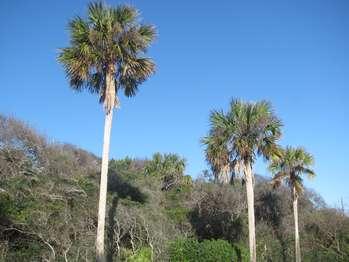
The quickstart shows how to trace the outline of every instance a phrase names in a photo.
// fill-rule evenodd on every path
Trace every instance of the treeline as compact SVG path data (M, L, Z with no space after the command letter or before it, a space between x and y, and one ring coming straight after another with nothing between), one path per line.
M205 172L195 180L185 174L185 159L175 154L157 154L150 159L131 159L111 160L109 164L106 230L106 252L108 261L248 261L248 224L245 182L240 178L235 179L232 184L217 184L211 172ZM71 145L52 143L22 122L12 118L0 116L0 257L2 261L95 261L95 239L97 223L100 159L90 153ZM295 252L292 198L289 188L282 185L274 190L268 178L255 176L254 186L256 227L256 247L259 261L293 261ZM349 217L341 210L328 207L319 195L306 189L299 197L299 229L303 261L349 261Z

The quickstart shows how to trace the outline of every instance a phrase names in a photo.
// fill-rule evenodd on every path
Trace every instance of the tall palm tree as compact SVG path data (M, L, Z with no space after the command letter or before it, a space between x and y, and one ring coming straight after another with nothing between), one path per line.
M299 236L298 221L298 196L302 193L304 189L302 175L305 174L310 178L316 177L314 171L310 167L314 164L313 156L307 152L302 148L296 148L288 147L282 151L281 157L275 158L271 163L269 169L275 174L272 181L275 188L281 185L282 181L285 181L290 188L292 192L293 204L294 218L295 232L295 250L296 262L301 262L301 256Z
M255 216L254 213L254 191L252 167L258 155L267 160L276 155L279 155L279 149L277 142L281 135L281 122L274 114L270 103L263 101L255 103L247 103L237 100L233 100L227 113L220 111L214 111L210 116L211 128L209 135L204 139L204 143L207 147L207 151L211 150L210 147L214 145L217 134L223 142L218 150L220 153L216 155L220 158L224 153L228 159L231 169L235 172L242 172L244 176L247 194L248 213L249 235L250 261L256 262Z
M91 3L88 7L88 15L86 19L77 16L69 22L70 40L70 47L62 48L57 59L64 67L71 86L74 90L80 91L85 89L99 95L99 101L104 104L105 114L105 119L102 164L101 172L96 249L97 261L104 261L104 236L108 165L110 137L113 109L119 107L118 91L122 89L127 97L135 96L139 85L154 73L155 65L150 58L143 57L155 37L155 30L153 26L139 23L138 11L132 7L126 6L109 7L101 3Z

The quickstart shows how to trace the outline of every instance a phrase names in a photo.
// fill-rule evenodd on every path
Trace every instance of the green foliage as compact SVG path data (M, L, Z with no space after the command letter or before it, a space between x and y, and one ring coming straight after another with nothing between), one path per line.
M164 177L170 175L182 176L184 175L185 165L185 159L181 158L179 155L175 154L165 154L155 153L150 161L146 164L145 171L147 175L160 177Z
M274 113L271 104L266 101L257 102L255 103L245 102L238 100L232 100L228 112L218 111L213 111L210 117L211 128L208 136L203 139L203 142L206 147L206 158L216 176L225 168L230 172L235 172L247 163L253 163L257 156L261 156L267 160L274 156L280 155L280 151L277 143L281 136L281 122Z
M29 239L24 238L22 239L17 239L17 241L12 242L10 246L9 247L9 252L6 257L7 261L40 261L41 255L44 248L44 246L39 242L34 239L29 238Z
M184 174L186 163L185 159L176 154L164 154L156 153L150 161L146 164L145 169L145 174L148 176L155 177L159 178L162 182L162 190L168 190L179 185L183 184L190 185L190 180L188 176L184 176Z
M133 162L133 160L131 158L127 157L126 158L118 160L116 160L114 159L109 162L109 168L110 170L114 170L118 172L124 172L130 169Z
M198 261L195 259L198 259L200 253L199 251L200 247L200 243L195 239L178 239L170 244L169 251L170 262L185 262Z
M127 262L151 262L152 260L152 253L151 248L147 247L142 247L133 255L126 259Z
M160 163L161 172L168 170L180 171L178 184L166 190L162 190L161 173L152 175L146 172L146 165L154 160L124 159L110 161L108 192L108 207L106 244L109 258L114 261L152 261L169 261L232 261L248 261L248 251L243 243L247 243L247 225L245 191L243 186L237 182L233 185L220 185L199 180L194 181L174 166L182 162L182 157L167 159L166 168ZM94 250L99 178L98 173L100 160L93 155L71 145L47 143L45 139L19 121L0 117L0 258L6 261L65 261L65 255L68 261L95 260ZM339 210L327 208L322 199L314 193L307 190L299 197L300 213L300 229L303 261L348 261L349 253L349 218ZM256 175L255 188L255 200L258 259L262 261L292 261L294 252L293 229L293 214L290 203L291 195L283 184L276 190L272 190L270 182ZM29 174L23 171L28 167L35 167L36 172ZM51 247L55 250L55 260L52 253Z
M299 147L300 148L296 148L288 147L284 150L282 150L282 154L278 157L274 157L272 162L268 168L274 173L273 182L274 187L279 186L284 179L287 185L293 190L294 188L298 195L304 191L302 175L307 174L309 178L315 177L315 172L310 168L314 162L313 156L304 149Z
M201 257L201 261L213 262L236 261L237 261L237 256L235 250L227 241L221 240L203 240L205 241L201 242L200 252L199 256Z
M95 195L97 189L95 181L94 181L90 178L81 176L77 178L77 184L83 191L87 193L87 195Z
M169 250L170 261L175 262L192 262L196 261L203 262L214 262L237 261L248 261L247 250L243 248L236 246L234 247L226 241L222 240L204 240L203 242L199 242L194 239L179 239L170 244Z
M155 65L151 59L144 57L144 54L155 38L155 29L153 26L139 23L138 11L134 8L130 6L121 5L116 7L110 7L100 2L89 4L87 19L77 16L71 20L69 24L70 38L70 46L62 49L58 56L58 60L64 67L72 88L77 90L81 90L85 89L100 96L100 102L104 102L110 111L109 106L117 105L118 101L115 99L115 94L118 90L123 89L126 96L134 96L138 89L138 85L145 81L155 70ZM107 74L112 76L115 81L115 90L106 90ZM114 97L108 97L113 93ZM108 101L113 98L116 101Z
M186 222L187 217L189 210L187 208L181 207L174 207L176 208L172 208L168 210L167 209L167 213L171 220L172 220L177 224L178 224Z
M230 168L230 164L229 153L228 148L226 144L226 138L223 134L223 129L216 129L210 131L210 135L202 139L202 143L206 146L205 150L205 154L206 160L210 166L216 181L220 183L229 183L229 177L227 177L231 171Z
M179 186L178 186L167 191L165 191L165 197L164 206L167 214L173 222L174 222L179 225L184 225L187 221L190 210L187 206L184 205L185 201L190 199L192 188L191 184L184 184Z
M234 248L236 253L237 259L238 262L248 262L249 260L249 252L248 248L244 245L240 243L236 243L235 245L234 243Z

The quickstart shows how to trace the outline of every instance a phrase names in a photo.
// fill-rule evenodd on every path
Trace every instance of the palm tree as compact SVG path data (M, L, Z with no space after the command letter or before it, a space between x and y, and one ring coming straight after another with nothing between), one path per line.
M296 262L301 262L301 255L299 238L298 221L298 196L302 193L304 189L302 177L303 174L307 174L309 178L315 177L314 171L310 167L314 164L313 156L307 152L302 148L296 148L288 147L282 151L281 157L275 158L271 163L269 169L275 174L272 181L274 187L279 187L284 179L286 183L290 188L292 192L293 204L294 217L295 229L295 250Z
M161 190L165 190L166 191L181 183L183 181L186 164L186 160L178 155L173 153L165 154L155 153L150 161L148 161L145 167L145 174L149 176L158 177L162 182L162 186Z
M229 160L229 156L224 137L221 131L222 130L214 129L210 131L209 136L202 139L202 143L206 145L205 154L206 160L210 166L215 179L215 182L221 184L228 184L232 178L230 176L231 172L231 168Z
M258 155L267 160L276 155L279 155L279 149L277 142L281 135L281 122L274 114L270 103L263 101L255 103L247 103L237 100L233 100L227 113L220 111L214 111L210 116L211 127L210 134L203 140L206 147L206 152L211 150L218 135L223 142L217 150L219 159L223 156L228 159L232 172L242 172L244 176L247 194L248 213L249 235L250 261L256 262L255 218L254 211L254 192L252 167ZM223 165L228 162L223 161ZM215 160L214 154L211 154ZM214 161L210 160L208 161L215 163Z
M126 6L109 7L101 3L91 3L88 7L88 15L87 20L77 16L69 22L70 39L70 46L60 50L58 60L64 67L71 86L74 90L80 91L85 89L99 95L99 101L104 104L105 118L102 165L101 172L96 249L97 261L104 261L104 236L108 165L110 137L113 109L119 107L118 91L122 89L127 97L131 97L135 95L138 89L138 85L145 81L148 77L154 73L155 65L150 59L143 56L155 37L155 28L148 24L139 24L138 11L132 7Z

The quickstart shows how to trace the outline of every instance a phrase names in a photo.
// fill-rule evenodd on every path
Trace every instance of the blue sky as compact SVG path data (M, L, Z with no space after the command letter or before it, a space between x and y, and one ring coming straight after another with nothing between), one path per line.
M115 115L112 133L111 157L149 157L155 152L175 152L184 156L188 162L187 173L196 177L206 166L200 140L209 130L208 116L211 109L226 109L232 97L253 101L264 99L270 100L284 124L283 145L302 145L315 155L316 162L315 169L319 177L305 183L321 194L329 204L338 205L341 196L349 205L349 138L348 108L349 92L349 4L348 0L236 1L227 0L209 1L130 1L126 2L109 0L108 4L130 3L140 9L144 21L155 24L160 35L148 54L157 62L157 73L141 87L138 95L133 99L122 98L122 107ZM1 85L0 102L0 112L23 119L52 139L75 144L100 155L102 146L103 122L103 112L95 97L85 93L75 93L70 90L61 66L56 62L57 49L68 45L67 21L75 15L85 15L88 1L38 1L5 0L0 2L0 36L0 81ZM263 162L259 160L254 170L258 173L268 175Z

